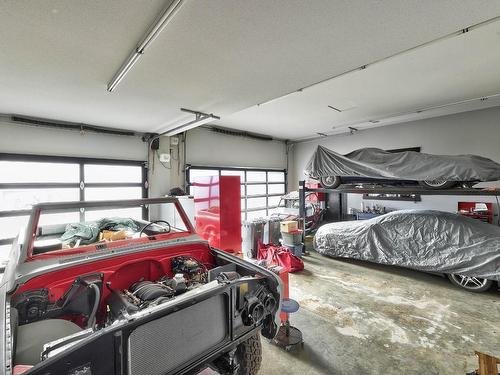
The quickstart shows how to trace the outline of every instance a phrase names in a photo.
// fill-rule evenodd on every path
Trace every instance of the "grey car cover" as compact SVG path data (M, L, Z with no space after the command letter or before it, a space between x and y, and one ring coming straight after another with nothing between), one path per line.
M445 212L426 210L403 210L390 213L366 221L350 221L325 224L319 228L314 238L314 247L319 253L334 257L353 258L383 264L400 266L430 272L459 274L496 280L500 280L500 227L462 216Z
M391 153L377 148L363 148L344 155L339 154L322 146L318 146L305 168L305 174L310 177L315 178L330 176L360 176L374 178L423 181L436 180L461 181L495 181L500 180L500 164L483 157L472 155L458 155L454 156L442 155L434 155L411 151Z

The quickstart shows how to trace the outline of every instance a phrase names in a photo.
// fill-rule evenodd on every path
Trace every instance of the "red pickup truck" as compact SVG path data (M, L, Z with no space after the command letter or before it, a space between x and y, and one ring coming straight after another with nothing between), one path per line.
M174 197L123 201L44 203L34 206L26 229L15 240L0 288L0 316L3 326L0 332L0 372L7 374L130 375L195 374L209 367L223 374L257 374L261 360L260 333L271 340L278 330L282 288L279 278L272 272L211 247L197 236L183 209ZM157 217L159 205L174 205L183 222L180 228L174 228L166 219ZM81 219L76 222L63 222L74 214ZM141 217L130 217L138 213Z

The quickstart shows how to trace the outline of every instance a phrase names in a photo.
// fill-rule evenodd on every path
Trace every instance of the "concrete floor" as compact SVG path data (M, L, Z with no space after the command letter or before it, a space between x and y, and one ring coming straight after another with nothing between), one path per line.
M259 375L292 374L426 374L464 374L477 368L477 360L474 354L475 349L500 357L500 294L494 289L486 293L476 294L461 290L451 285L447 279L438 276L397 268L350 260L329 259L314 252L304 258L305 271L290 276L290 296L300 302L301 309L291 317L291 323L303 332L305 344L302 351L295 353L287 353L263 340L263 363Z

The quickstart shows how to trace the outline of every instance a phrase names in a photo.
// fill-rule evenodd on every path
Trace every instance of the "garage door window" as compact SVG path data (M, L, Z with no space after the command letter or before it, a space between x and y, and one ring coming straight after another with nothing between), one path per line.
M10 244L21 228L26 224L32 205L41 202L50 202L128 199L137 199L148 196L145 187L147 172L144 162L81 158L38 156L30 155L0 154L0 258L5 258L10 250ZM92 220L95 216L92 212L81 211L66 217L51 217L54 223ZM144 217L145 213L139 209L130 213L136 216Z
M186 174L187 182L187 186L199 176L239 176L241 184L241 203L242 221L268 216L270 214L270 210L277 207L281 197L286 191L286 170L242 168L225 168L194 166L188 165Z

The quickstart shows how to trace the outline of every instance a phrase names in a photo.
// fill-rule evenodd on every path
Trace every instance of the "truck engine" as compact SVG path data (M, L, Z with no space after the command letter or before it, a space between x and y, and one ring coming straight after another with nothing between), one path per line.
M279 303L275 295L270 290L267 279L236 264L215 260L216 265L205 264L193 256L183 255L168 259L168 266L163 265L147 277L141 275L147 274L146 270L153 268L154 262L143 261L144 272L133 263L119 268L113 274L97 273L77 276L61 296L53 301L54 290L50 288L31 289L15 295L11 302L11 314L14 318L18 337L16 356L16 363L26 365L35 365L50 358L101 330L113 329L147 317L153 313L166 314L180 310L185 311L197 301L201 307L204 299L195 300L200 295L227 287L227 300L234 310L231 316L231 324L234 334L243 334L263 324L263 331L275 331L274 319ZM227 308L220 307L216 309L221 313ZM161 268L169 271L161 272Z
M112 285L106 285L112 293L107 300L107 304L109 312L108 319L108 323L120 318L125 314L131 315L148 307L159 305L173 299L177 296L207 283L208 279L208 269L203 264L193 257L183 256L172 258L171 263L173 278L166 275L155 281L143 280L139 280L130 285L127 289L119 290L112 289Z

